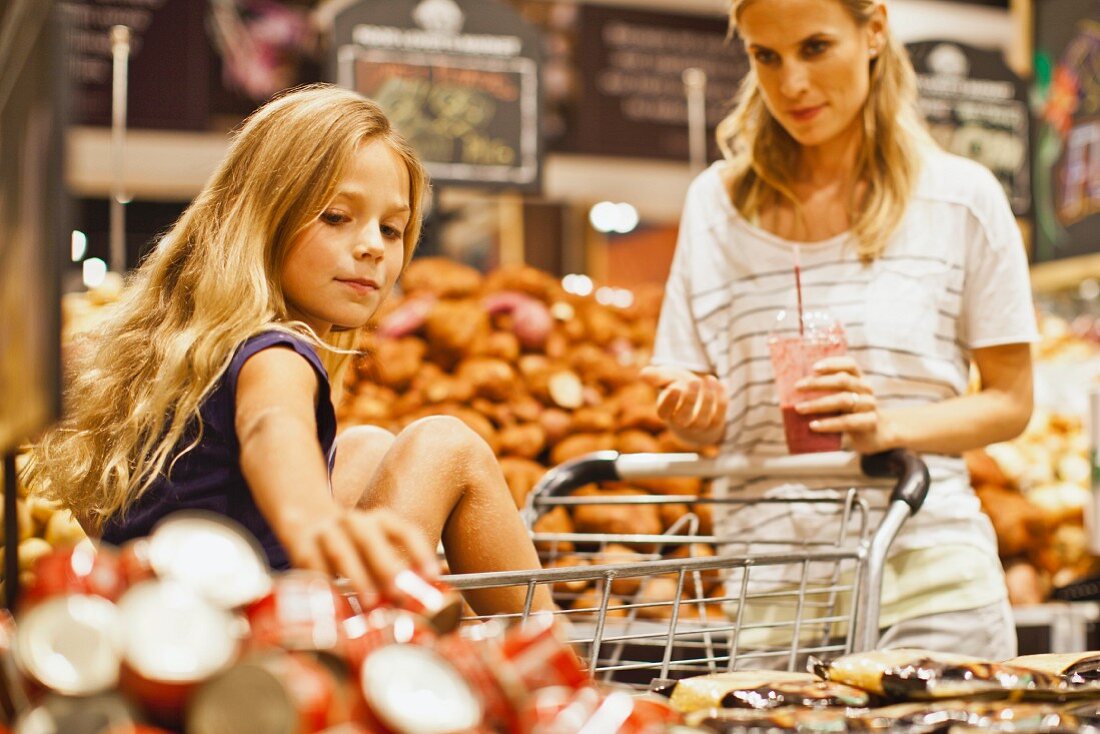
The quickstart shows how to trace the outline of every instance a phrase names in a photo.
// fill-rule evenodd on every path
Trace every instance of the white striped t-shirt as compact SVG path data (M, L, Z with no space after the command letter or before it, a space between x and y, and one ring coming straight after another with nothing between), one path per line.
M844 324L850 354L858 361L883 409L930 403L966 393L972 349L1033 341L1038 338L1021 235L1000 185L988 170L966 159L930 150L905 217L883 255L867 266L859 260L851 234L799 246L805 309L824 308ZM795 308L794 244L748 223L733 207L719 175L726 163L717 162L697 177L688 192L657 334L653 362L718 375L731 394L723 449L753 455L775 456L787 453L767 341L779 310ZM961 456L924 455L935 481L923 510L906 524L892 552L952 544L971 546L996 559L996 540L970 485ZM733 538L743 531L796 541L821 535L835 519L821 516L800 517L751 507L716 518L721 533ZM730 490L749 497L795 494L836 485L829 477L796 485L770 477L754 477L732 483Z

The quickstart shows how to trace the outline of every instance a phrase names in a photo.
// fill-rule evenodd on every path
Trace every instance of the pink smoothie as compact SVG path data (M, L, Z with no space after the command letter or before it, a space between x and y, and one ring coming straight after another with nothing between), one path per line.
M791 454L840 450L841 435L837 433L819 433L810 429L809 422L827 416L819 415L800 415L793 406L798 403L828 394L820 391L803 391L795 388L795 384L805 376L812 374L814 364L827 357L844 355L846 351L846 342L843 331L838 324L828 329L803 336L796 335L773 337L769 342L772 362L788 448Z

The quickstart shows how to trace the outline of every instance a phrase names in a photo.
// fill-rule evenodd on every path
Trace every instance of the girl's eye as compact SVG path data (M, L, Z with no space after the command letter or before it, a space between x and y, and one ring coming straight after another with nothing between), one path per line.
M402 230L388 225L384 225L381 229L383 236L394 239L402 239L404 234Z
M334 225L341 224L349 219L342 213L331 211L325 211L320 215L320 219L327 224Z

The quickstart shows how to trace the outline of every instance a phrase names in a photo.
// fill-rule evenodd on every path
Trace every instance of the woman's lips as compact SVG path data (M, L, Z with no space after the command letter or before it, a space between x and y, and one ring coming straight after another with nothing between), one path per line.
M807 107L789 110L789 115L797 121L804 122L811 120L819 114L824 108L824 104L811 107Z

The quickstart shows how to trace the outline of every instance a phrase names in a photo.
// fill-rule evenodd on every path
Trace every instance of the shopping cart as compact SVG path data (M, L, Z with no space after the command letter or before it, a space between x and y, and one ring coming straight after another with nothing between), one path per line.
M735 455L706 459L694 454L621 454L611 451L593 453L565 463L549 471L531 493L523 515L531 528L539 518L559 507L605 506L613 512L651 516L655 511L676 518L663 534L534 532L544 565L543 570L454 575L447 580L458 589L526 587L527 610L514 618L527 617L536 586L549 585L572 637L596 677L639 686L703 673L752 668L796 670L810 653L822 658L875 647L878 637L879 601L886 553L905 520L920 508L930 483L927 468L913 452L898 450L869 456L835 453L758 459ZM749 510L773 519L822 521L829 534L795 541L774 536L774 529L761 528L760 537L726 536L707 521L717 505L726 505L725 513ZM720 485L762 476L792 479L826 477L853 484L833 491L748 499ZM712 483L711 492L698 495L576 492L586 484L692 476ZM868 496L889 491L889 502L870 502Z

